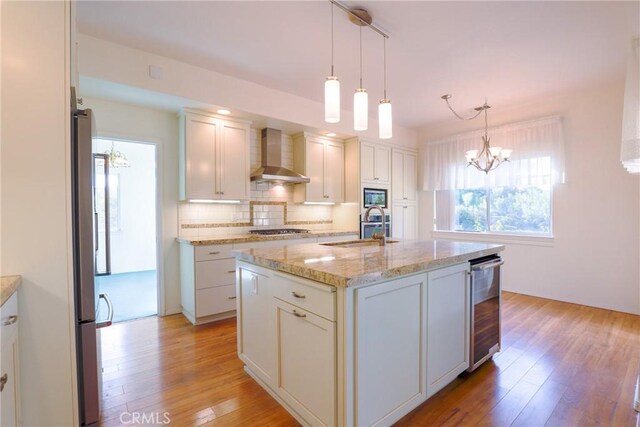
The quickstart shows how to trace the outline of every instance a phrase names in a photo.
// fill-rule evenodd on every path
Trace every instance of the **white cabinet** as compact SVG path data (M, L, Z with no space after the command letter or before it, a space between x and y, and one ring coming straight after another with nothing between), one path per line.
M278 374L277 394L302 416L308 425L321 426L336 426L336 366L335 343L335 323L308 311L275 298L277 333Z
M16 426L20 425L19 385L18 374L19 376L18 353L18 296L16 291L0 308L0 346L0 425L4 427Z
M417 227L417 204L412 204L394 203L392 209L393 214L392 217L392 237L399 239L417 239L418 232Z
M275 313L272 307L272 293L269 276L257 272L249 265L242 263L238 263L238 271L237 292L239 296L238 307L238 352L240 359L248 365L254 373L260 377L264 382L273 387L276 381L276 332Z
M423 273L355 290L355 373L357 396L354 424L362 426L377 425L391 425L426 399L426 377L424 368L426 364L426 294L427 275Z
M297 184L294 188L294 199L295 203L310 202L327 202L340 203L344 201L344 146L342 142L327 138L315 136L304 133L293 136L294 148L294 169L310 178L310 182L306 184Z
M380 184L389 185L391 178L391 150L388 146L362 141L360 145L360 156L361 182L369 184Z
M469 368L470 305L470 286L468 276L468 263L457 265L428 272L427 303L427 382L428 397L432 395L455 379L457 375Z
M417 153L409 151L397 149L392 149L392 197L395 202L416 202L417 198Z
M240 249L262 246L262 242L253 242L249 243L197 246L184 243L180 245L180 258L181 302L183 314L194 324L199 324L235 316L236 312L236 278L235 259L232 254L232 249Z
M250 128L248 122L237 122L188 111L181 116L180 155L180 200L241 200L249 198L250 172L250 158L249 148Z

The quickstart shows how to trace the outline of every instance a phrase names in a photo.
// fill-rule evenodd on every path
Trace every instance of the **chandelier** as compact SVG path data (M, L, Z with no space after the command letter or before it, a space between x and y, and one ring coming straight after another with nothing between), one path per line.
M130 167L130 163L126 156L121 152L116 150L113 141L110 149L104 152L108 157L109 162L109 166L114 168L123 167Z
M484 112L485 126L484 136L482 137L483 145L481 150L470 150L465 153L465 157L467 162L467 166L473 166L478 170L487 173L495 169L503 162L508 161L513 150L509 149L504 149L498 146L494 147L490 147L490 139L488 135L488 124L487 111L490 107L485 99L485 103L481 106L474 108L477 113L470 118L464 118L454 111L449 102L452 95L446 94L441 97L446 103L451 112L460 120L473 120Z

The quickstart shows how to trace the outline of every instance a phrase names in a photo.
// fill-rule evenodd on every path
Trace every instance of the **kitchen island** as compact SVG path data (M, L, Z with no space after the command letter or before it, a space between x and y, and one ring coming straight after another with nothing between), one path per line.
M351 426L390 425L422 403L469 367L470 290L468 276L470 260L498 253L505 248L499 245L437 241L401 241L380 246L373 242L355 242L293 245L274 248L247 249L236 252L236 274L238 326L238 354L245 364L245 370L304 425Z

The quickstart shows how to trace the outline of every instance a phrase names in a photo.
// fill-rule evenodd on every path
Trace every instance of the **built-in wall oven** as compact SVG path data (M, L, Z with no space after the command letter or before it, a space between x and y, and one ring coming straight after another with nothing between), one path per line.
M360 238L365 239L370 239L375 231L380 229L381 225L381 215L379 214L375 215L371 214L368 221L365 221L364 213L361 217L361 223ZM384 219L385 231L385 235L388 239L391 235L391 224L390 215L386 214Z
M470 261L471 267L471 297L470 360L469 372L474 370L500 350L501 340L501 266L504 262L497 254Z

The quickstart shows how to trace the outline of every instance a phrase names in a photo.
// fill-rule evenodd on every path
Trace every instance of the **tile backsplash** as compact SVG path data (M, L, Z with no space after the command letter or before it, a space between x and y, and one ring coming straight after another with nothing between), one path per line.
M323 230L335 228L333 224L333 206L293 204L293 185L278 185L270 183L259 183L251 182L251 202L247 201L239 204L219 204L181 203L179 207L178 219L179 223L179 236L184 237L203 237L217 235L240 234L256 228L278 228L285 227L304 228L312 230ZM250 142L250 155L252 172L261 165L261 159L260 130L251 129ZM293 142L290 136L282 134L282 161L284 167L293 169Z

